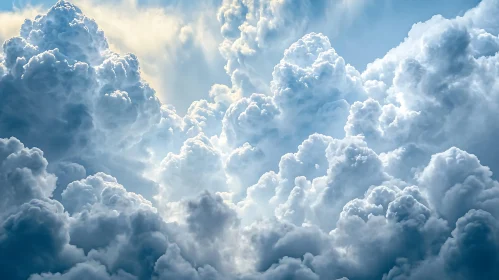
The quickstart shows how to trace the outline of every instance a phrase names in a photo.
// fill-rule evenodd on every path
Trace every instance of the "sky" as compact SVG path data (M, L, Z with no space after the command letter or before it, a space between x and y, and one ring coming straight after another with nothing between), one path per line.
M138 1L61 0L56 2L6 5L0 13L0 113L0 279L25 280L167 280L470 280L499 279L499 139L499 0L463 1L260 0Z
M477 4L480 0L424 0L420 1L408 0L397 1L389 0L353 0L351 9L333 17L341 18L345 14L352 14L349 19L343 22L332 21L324 26L312 26L308 31L322 32L329 37L334 47L346 60L350 64L360 70L364 70L368 63L382 56L405 38L412 25L418 22L427 20L437 13L447 17L454 17L460 15ZM140 50L140 46L132 46L124 41L123 34L111 34L116 21L123 20L124 16L118 16L129 6L135 6L138 13L146 14L148 9L167 9L159 12L167 18L179 18L179 14L183 14L182 25L197 20L189 17L207 5L214 7L220 4L221 0L200 0L196 6L193 1L149 0L105 0L101 1L85 0L78 0L84 9L89 5L87 14L95 17L94 12L104 7L116 16L110 26L102 26L110 37L110 43L114 45L115 50L123 53L130 52L136 53L142 61L148 64L143 70L155 88L161 91L160 98L164 101L176 106L179 113L184 114L192 101L202 98L206 98L212 83L228 83L227 77L225 73L223 59L219 56L215 47L206 50L214 55L205 67L210 67L210 75L206 75L206 71L198 71L192 68L186 69L189 73L180 79L172 75L168 77L169 72L174 72L175 64L182 64L186 62L146 57L150 50ZM31 6L38 7L37 11L44 11L57 2L56 0L19 0L11 1L7 0L0 3L0 10L11 12L13 8L22 9ZM265 76L270 76L273 66L279 61L280 57L276 54L274 58L267 57L268 63L263 79L270 82ZM156 43L165 53L171 50L171 36L161 43ZM221 43L222 38L215 35L211 36L214 45ZM147 16L135 19L140 24L149 20ZM213 18L204 24L213 26L216 18ZM116 11L106 6L114 4L119 7ZM212 33L217 33L216 27L205 31ZM115 3L125 3L120 5Z
M349 58L348 62L359 68L364 68L370 62L376 58L381 56L398 43L405 37L413 24L420 21L424 21L436 14L441 14L446 17L452 17L463 14L467 10L481 1L477 0L436 0L436 1L424 0L420 1L408 0L397 1L385 0L368 2L367 7L362 11L361 16L355 18L354 23L346 30L337 34L335 39L334 44L344 56ZM0 10L7 11L12 10L13 7L22 8L28 5L40 6L47 8L57 2L56 0L7 0L0 3ZM138 1L139 5L148 6L166 6L177 2L173 1L150 1ZM370 46L369 50L359 53L357 49L351 50L357 45L363 45L364 42L370 42ZM388 35L382 31L389 27L391 31ZM333 26L330 30L336 30ZM99 2L104 3L106 0Z

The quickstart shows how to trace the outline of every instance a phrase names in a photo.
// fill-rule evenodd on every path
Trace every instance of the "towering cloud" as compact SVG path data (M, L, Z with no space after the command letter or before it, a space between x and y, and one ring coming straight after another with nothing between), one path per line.
M387 279L493 279L499 277L499 183L493 172L499 169L496 157L499 47L498 0L485 0L459 18L448 19L438 16L414 25L405 40L360 73L337 53L326 35L304 32L328 16L330 1L221 1L218 17L224 39L220 49L225 58L232 85L213 85L209 100L194 101L183 117L171 105L161 103L142 76L138 58L132 54L120 55L110 51L104 32L75 5L61 0L45 14L23 23L19 35L4 42L0 63L0 278L40 280L99 279L107 280L156 279L238 280L269 279ZM264 60L279 51L281 59L270 72Z

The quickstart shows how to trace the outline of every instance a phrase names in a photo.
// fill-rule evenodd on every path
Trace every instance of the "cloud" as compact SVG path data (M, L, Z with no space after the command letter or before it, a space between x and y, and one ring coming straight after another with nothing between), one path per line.
M228 63L226 69L234 82L230 85L214 85L204 92L209 98L193 102L182 117L171 104L163 104L143 76L140 51L162 62L161 46L177 37L188 51L199 51L199 30L174 17L173 32L158 38L159 45L139 46L130 38L145 28L158 32L158 25L134 26L127 20L140 22L139 16L126 11L126 21L115 21L115 33L129 49L138 48L139 55L114 53L105 27L111 22L101 13L94 22L76 6L61 0L45 14L23 23L18 36L7 40L2 49L0 89L0 274L9 279L276 279L489 279L497 276L499 241L498 207L499 183L493 172L499 167L496 158L498 27L494 14L499 4L498 0L483 0L477 7L452 20L438 16L414 25L404 42L360 72L346 62L323 33L307 33L309 26L321 23L330 13L330 2L262 1L222 1L217 13L224 42L220 48ZM163 23L165 12L131 4L131 11L143 9ZM151 32L136 35L151 43ZM271 72L266 64L277 63ZM190 68L199 66L187 59ZM89 3L82 5L93 14ZM96 23L102 21L104 32ZM275 52L280 59L273 62Z
M226 179L220 154L212 145L207 137L202 134L189 139L184 142L179 154L169 153L163 160L160 166L159 175L162 186L160 190L161 201L177 201L183 198L191 197L204 190L209 190L213 192L222 191L227 191ZM193 174L198 174L195 176L190 176ZM182 185L182 189L177 187Z
M81 279L86 277L90 277L91 279L104 280L116 280L120 279L133 280L137 278L133 276L124 272L120 272L111 276L106 270L105 266L95 262L88 262L86 263L80 263L70 269L70 270L63 274L59 273L51 274L53 273L44 273L41 275L33 275L28 279L33 280L72 280Z
M247 97L255 92L269 93L269 78L275 63L277 63L283 51L292 43L310 31L330 31L334 28L336 33L340 26L348 26L369 1L299 1L289 0L283 1L265 0L254 3L240 0L224 0L218 11L218 17L221 27L220 31L223 36L223 40L219 48L222 55L226 60L225 70L231 78L231 82L234 90L241 92ZM329 30L323 27L330 26Z
M460 217L466 213L468 209L484 209L491 213L496 214L496 208L494 205L498 198L499 190L499 185L491 178L492 174L489 168L481 165L476 157L456 148L451 148L445 152L433 155L429 164L421 173L418 178L419 183L426 188L431 202L440 215L453 223Z
M248 97L244 97L231 105L224 116L221 138L230 146L237 147L247 143L260 152L253 165L264 166L263 170L275 170L281 156L292 151L310 135L314 133L322 133L338 137L344 136L343 127L348 115L349 103L362 97L364 93L361 83L360 75L351 65L346 65L343 59L332 48L328 39L322 34L310 33L290 46L285 52L284 57L274 69L271 85L273 95L254 94ZM258 175L250 183L255 183L260 174L254 174Z
M84 258L81 250L69 244L69 236L67 224L69 217L63 210L63 206L59 202L49 199L55 187L56 177L46 171L47 162L40 150L35 148L31 149L25 148L21 142L15 138L0 140L1 154L2 201L0 205L2 211L0 233L0 254L1 272L4 277L15 279L25 279L32 273L53 269L65 269L70 268L72 264Z
M142 78L138 59L134 54L119 55L111 51L103 32L94 21L83 15L80 9L67 2L59 2L45 15L25 22L18 37L10 38L4 45L3 63L5 72L0 83L2 106L2 137L15 136L28 145L41 148L51 163L50 170L60 176L66 172L58 169L68 165L79 166L86 170L75 173L72 180L82 179L85 175L103 171L114 174L129 187L148 188L150 198L155 187L155 183L143 177L147 160L152 156L164 156L171 151L177 151L186 137L179 135L175 137L180 142L162 152L158 149L152 152L148 145L158 140L156 136L166 134L161 130L169 130L172 123L185 135L195 136L190 131L202 131L203 126L209 134L217 133L217 128L206 127L219 117L224 105L199 102L193 106L188 115L182 120L175 111L162 106L153 89ZM66 185L58 185L58 196ZM117 162L129 162L124 165ZM155 137L152 141L148 136Z
M26 196L22 199L8 199L10 208L4 208L1 220L0 239L2 274L10 279L26 279L32 274L31 279L75 279L92 277L98 279L147 279L156 274L159 280L177 273L190 279L189 272L183 269L187 266L196 271L193 263L204 262L193 253L184 260L179 251L189 252L189 247L195 245L182 236L189 231L174 224L167 224L158 214L149 201L137 194L128 192L111 176L101 173L71 183L62 194L62 204L50 198L51 192L55 187L55 176L46 172L47 163L40 150L23 148L22 144L15 138L2 140L3 147L2 162L4 177L17 179L14 189L2 184L2 197L10 193L14 197ZM200 198L188 203L190 228L195 236L206 233L197 230L198 226L204 228L213 226L200 216L209 213L214 220L221 221L224 215L227 222L235 219L235 214L219 199L205 193ZM49 184L51 188L46 192L40 192L35 195L30 195L20 186L23 181L34 189ZM205 267L196 269L202 277L212 277L218 273L208 262ZM213 228L211 236L218 236L220 228ZM35 180L34 173L46 180ZM179 237L179 246L172 242ZM201 207L207 211L200 211L197 207Z
M237 224L237 216L234 210L229 208L223 201L220 196L213 196L208 192L201 194L196 200L187 202L187 208L188 216L186 220L190 231L194 233L199 239L208 238L215 238L220 236L227 227Z
M29 201L33 199L38 199L46 197L50 195L54 189L57 178L46 170L48 163L43 156L43 152L38 149L27 149L17 138L11 138L7 139L1 139L0 143L1 159L1 164L2 168L0 177L2 182L2 189L4 193L0 205L3 214L7 214L18 205Z
M4 11L0 12L0 22L2 23L0 29L0 42L4 43L3 42L12 37L15 36L19 33L19 29L25 20L25 19L32 18L41 13L42 11L41 7L35 6L26 6L21 9L16 9L13 11L8 11L10 12Z
M95 19L106 34L112 50L121 54L133 53L140 58L143 78L158 92L158 96L163 102L175 105L182 114L186 112L191 102L203 98L208 98L208 92L213 83L226 83L227 79L223 69L223 59L218 53L217 48L221 37L213 19L216 15L216 6L208 1L199 2L198 5L183 5L171 1L162 6L123 0L110 2L95 1L74 1L84 12L88 16ZM193 63L198 67L192 68Z

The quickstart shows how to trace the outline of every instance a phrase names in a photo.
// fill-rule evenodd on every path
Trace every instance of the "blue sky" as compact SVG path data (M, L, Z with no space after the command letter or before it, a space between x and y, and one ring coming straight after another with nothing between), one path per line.
M343 55L347 61L360 70L364 69L366 64L373 61L376 58L382 57L386 52L403 40L414 23L427 20L436 14L440 14L447 18L451 18L462 14L470 8L475 6L481 0L404 0L390 1L382 0L380 1L373 1L365 10L362 15L358 17L350 28L343 32L336 38L331 39L333 45L337 51Z
M336 36L329 35L334 48L351 64L360 70L364 69L367 63L371 62L376 58L383 56L386 52L399 43L407 34L413 24L420 21L424 21L436 14L441 14L445 17L450 18L461 15L470 8L475 6L481 0L375 0L370 2L360 16L356 17L352 25L344 29ZM0 2L0 10L11 10L13 6L18 7L22 7L28 4L37 5L42 5L47 8L58 2L54 0L6 0ZM157 6L185 3L181 1L163 0L139 0L139 5ZM101 3L112 2L112 0L103 0ZM220 2L216 0L212 2Z
M14 7L18 7L21 8L31 3L33 5L40 5L49 6L55 3L57 1L49 0L36 0L32 1L22 0L7 0L5 1L1 1L0 4L0 10L11 10L13 6Z

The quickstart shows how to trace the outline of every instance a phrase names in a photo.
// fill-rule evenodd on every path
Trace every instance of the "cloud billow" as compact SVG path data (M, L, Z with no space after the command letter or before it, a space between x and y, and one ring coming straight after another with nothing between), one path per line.
M337 54L328 38L320 33L304 34L309 22L321 22L323 3L288 1L260 1L254 8L245 1L222 1L219 13L223 41L220 47L233 85L213 85L209 100L194 101L185 116L179 116L173 106L161 103L141 74L139 60L134 54L119 55L110 51L104 32L71 3L61 0L45 14L23 23L19 36L5 41L0 66L0 278L40 280L100 279L104 280L153 279L245 280L262 279L398 279L493 279L499 277L499 183L493 172L499 168L496 158L499 28L496 16L499 0L483 0L477 7L452 20L438 16L414 25L405 41L369 65L362 74ZM270 52L269 46L278 39L288 45L264 86L253 68ZM290 35L282 32L288 28L295 32Z

